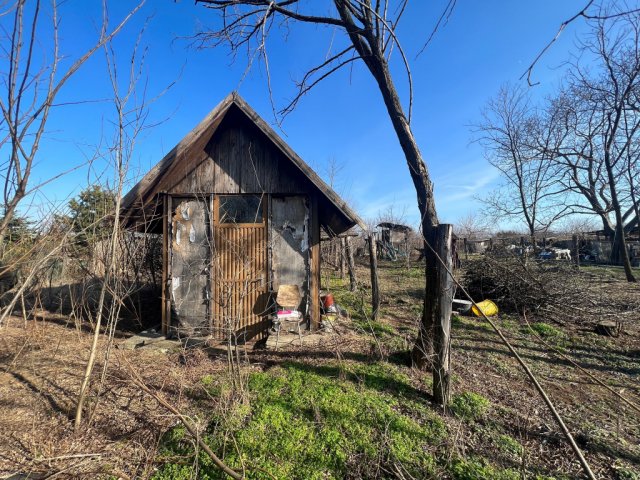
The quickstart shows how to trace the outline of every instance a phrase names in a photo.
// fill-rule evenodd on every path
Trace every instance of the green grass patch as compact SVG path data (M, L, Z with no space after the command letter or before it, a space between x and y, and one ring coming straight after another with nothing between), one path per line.
M462 317L457 315L452 315L451 319L451 323L452 327L461 327L465 325L466 324L466 320Z
M497 438L495 442L500 451L508 455L516 456L518 457L522 455L523 449L522 445L518 441L512 437L508 435L504 434L500 434Z
M546 339L560 339L566 336L564 332L557 328L553 326L546 323L541 322L537 322L530 325L530 329L532 330L540 336ZM526 331L529 332L529 327L525 327Z
M626 278L623 266L605 265L581 265L579 270L586 272L594 274L621 280L625 280ZM636 267L632 267L631 270L633 274L637 277L640 273L640 268Z
M616 474L618 479L621 480L640 480L640 471L621 467L616 470Z
M482 459L458 459L454 461L449 469L454 480L520 480L522 478L522 473L519 469L509 468L504 469L493 465L481 458ZM552 477L533 473L535 474L529 474L525 477L537 480L563 480L568 477Z
M443 440L447 434L444 422L426 406L403 373L389 364L358 364L342 369L338 366L312 366L296 363L288 363L265 372L251 374L249 381L251 396L250 407L239 407L226 415L214 417L204 439L234 469L246 468L247 479L325 479L350 477L375 478L393 464L401 464L411 475L422 478L433 474L437 465L428 447ZM190 470L193 474L193 444L184 437L184 431L177 426L164 437L163 448L165 455L192 455L188 465L166 464L158 471L156 479L183 479ZM200 454L198 479L218 479L223 477L207 458Z
M335 301L339 306L347 311L353 320L363 320L372 316L372 308L368 292L364 292L359 290L352 292L346 287L341 286L331 290L334 297Z
M521 476L519 471L514 469L500 469L480 460L458 460L453 462L450 471L454 480L520 480Z
M395 334L395 329L391 326L382 322L378 321L371 320L365 319L352 319L354 324L366 333L376 335L376 336L393 335Z
M405 278L418 279L425 279L425 270L424 266L420 265L421 266L411 266L408 270L405 266L398 270L400 275Z
M473 421L483 417L491 405L489 400L481 395L473 392L465 392L453 396L452 400L449 405L449 409L455 416L468 421Z

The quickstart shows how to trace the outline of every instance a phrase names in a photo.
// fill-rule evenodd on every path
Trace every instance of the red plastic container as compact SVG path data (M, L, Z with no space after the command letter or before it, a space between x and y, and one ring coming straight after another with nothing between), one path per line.
M334 305L334 298L332 294L328 294L324 296L323 301L323 305L325 309L325 310Z

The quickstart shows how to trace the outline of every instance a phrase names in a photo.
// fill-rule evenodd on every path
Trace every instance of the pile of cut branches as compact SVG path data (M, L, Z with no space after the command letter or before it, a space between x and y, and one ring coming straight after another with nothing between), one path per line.
M634 287L625 282L577 270L576 266L566 262L530 260L526 263L520 256L497 256L485 255L480 259L472 261L465 265L464 283L474 300L491 299L505 312L520 313L524 310L535 314L539 317L558 322L570 321L584 325L607 319L622 323L633 318L640 309L640 299Z

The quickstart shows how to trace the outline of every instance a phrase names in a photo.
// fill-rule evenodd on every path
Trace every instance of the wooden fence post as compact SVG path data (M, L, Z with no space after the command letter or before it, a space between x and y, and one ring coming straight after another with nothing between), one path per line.
M372 232L369 236L369 251L370 259L371 281L372 303L372 316L373 320L377 320L380 306L380 299L377 266L377 249L375 236Z
M340 237L340 253L339 257L340 261L339 266L340 264L340 276L341 280L345 280L346 264L346 254L345 249L346 251L345 239L344 237Z
M404 247L406 255L406 266L407 270L410 270L410 251L408 235L409 234L405 233L404 242Z
M453 292L454 282L449 272L453 271L452 252L452 236L453 228L451 224L441 224L437 226L436 239L434 248L445 265L438 268L439 284L441 288L437 304L433 343L435 355L433 369L433 390L434 400L446 409L450 399L450 336Z
M521 258L526 268L527 264L527 260L528 260L526 249L525 240L524 236L521 236L520 238Z
M572 237L574 254L575 256L575 262L578 267L580 266L579 251L579 242L578 237L575 233Z
M353 251L351 244L350 238L348 235L345 239L345 248L346 252L348 269L350 281L350 291L354 292L357 288L357 280L356 275L354 258Z

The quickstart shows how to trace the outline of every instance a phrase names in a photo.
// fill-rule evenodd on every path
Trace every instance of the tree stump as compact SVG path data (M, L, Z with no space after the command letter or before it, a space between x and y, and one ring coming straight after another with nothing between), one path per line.
M600 321L595 326L595 332L601 335L609 336L614 337L618 337L621 331L621 325L619 322L611 321Z

